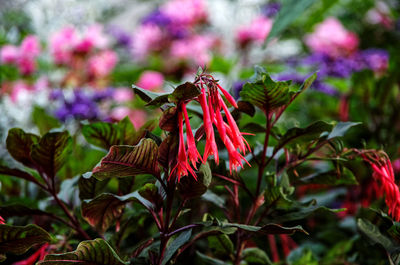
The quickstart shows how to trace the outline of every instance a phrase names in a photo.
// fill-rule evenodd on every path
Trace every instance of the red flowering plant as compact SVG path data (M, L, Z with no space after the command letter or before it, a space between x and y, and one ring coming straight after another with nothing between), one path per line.
M0 259L19 264L118 264L187 264L195 255L197 264L266 264L287 262L291 264L316 264L312 253L304 247L304 242L317 239L321 218L335 218L335 222L346 216L332 214L343 211L341 205L354 206L346 201L338 206L336 201L324 202L314 191L356 185L358 177L350 163L360 157L372 166L372 179L378 182L379 195L360 205L368 208L376 198L385 196L389 215L381 214L386 220L399 219L399 192L389 159L381 151L345 149L340 138L357 123L348 122L330 123L319 121L305 127L285 128L284 118L293 101L309 87L317 76L312 74L301 86L292 85L290 81L277 82L271 79L264 69L258 67L253 77L244 85L237 102L213 76L200 69L193 81L177 86L172 93L158 94L134 86L135 93L151 108L160 108L162 113L156 129L151 121L141 128L136 128L127 117L118 123L99 122L82 125L82 134L87 142L72 141L68 131L51 130L41 137L16 128L10 130L6 142L9 153L19 164L18 169L0 164L0 174L12 176L26 184L27 189L39 203L35 205L21 200L0 206L0 230ZM94 157L88 166L92 170L86 173L78 172L74 178L72 163L83 163L85 158L72 156L70 150L81 148ZM343 256L329 254L319 257L327 264L339 264ZM368 228L373 224L358 220L359 229L368 235ZM396 250L385 240L389 256L395 254ZM345 247L347 252L358 253L350 247ZM354 195L354 190L349 189L348 194ZM353 212L359 209L349 207ZM101 162L94 166L103 155Z

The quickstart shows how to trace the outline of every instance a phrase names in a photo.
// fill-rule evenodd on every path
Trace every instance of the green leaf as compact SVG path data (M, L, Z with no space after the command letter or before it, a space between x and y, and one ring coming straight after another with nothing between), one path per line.
M13 226L4 224L0 224L0 254L4 256L7 253L15 255L21 255L27 251L33 246L37 244L42 244L47 242L51 242L51 237L46 231L41 228L37 226L32 224L25 226Z
M64 164L71 146L72 140L67 131L62 132L51 132L47 133L40 139L39 143L33 145L31 153L32 160L40 167L42 171L46 173L49 178L54 177L57 172Z
M103 180L108 178L117 177L135 176L135 175L148 173L151 174L159 174L159 170L157 161L158 155L158 146L152 139L142 139L137 146L112 146L108 154L101 160L101 165L93 169L93 176L99 180Z
M41 108L42 107L35 106L32 113L32 119L34 123L38 128L40 132L41 136L42 135L54 128L59 128L61 125L59 121L55 118L51 116L46 113L45 109Z
M162 202L162 200L163 200L158 191L158 187L155 184L151 183L147 183L142 187L140 188L138 192L142 197L151 202L155 204Z
M98 180L92 176L92 172L87 172L80 177L78 181L79 193L80 200L91 199L95 197L104 190L107 185L109 181L109 179L108 179L101 181Z
M11 205L0 206L0 214L3 218L7 218L17 216L31 216L35 215L40 216L51 216L52 214L43 211L38 209L33 209L21 204L9 204Z
M82 209L82 215L87 222L92 226L96 228L99 233L103 234L115 220L121 217L126 203L133 201L129 198L124 198L108 193L104 193L91 200L85 200L82 204L81 211Z
M243 250L242 255L242 259L251 264L272 264L272 263L267 254L262 250L258 248L253 248L247 248Z
M177 250L190 239L192 231L191 229L184 231L177 237L173 239L170 239L171 242L168 245L166 249L164 258L163 259L161 264L164 265L169 261Z
M111 146L120 144L121 133L120 129L117 124L115 124L104 122L96 122L89 124L83 125L82 129L82 133L86 140L91 144L102 148L108 151Z
M262 69L258 69L255 76L254 81L247 82L240 93L241 98L246 101L252 104L265 111L272 111L280 107L289 103L294 92L290 89L291 81L280 81L276 82L272 80L268 74Z
M223 226L236 227L243 230L250 232L256 232L260 234L293 234L296 232L300 232L304 233L308 235L308 234L300 225L292 227L284 227L280 225L276 224L268 224L261 227L259 226L246 225L242 224L232 223L223 223Z
M38 143L40 139L40 137L36 135L29 133L25 133L22 129L18 128L13 128L9 130L8 135L6 141L6 146L8 151L13 158L28 167L34 167L35 165L30 156L31 149L32 145Z
M80 243L75 251L62 254L51 254L46 256L44 260L39 262L38 265L71 265L75 264L84 265L121 265L128 264L128 262L124 262L106 241L99 239L84 241Z
M313 140L319 138L325 132L331 131L333 126L330 124L322 121L318 121L310 125L305 128L299 128L297 127L289 129L279 140L275 148L278 149L290 143L291 145L308 143Z
M191 82L187 82L183 84L176 87L174 91L168 96L168 100L171 102L177 103L192 99L198 96L201 92L199 88L192 83Z
M196 251L196 254L203 263L203 264L210 265L226 265L231 263L225 263L225 262L208 256L203 254L198 251Z
M316 173L303 178L301 178L301 182L308 184L315 184L336 185L355 185L359 184L353 173L349 170L345 168L344 168L342 173L339 176L337 171L336 170L332 170L320 173Z
M214 254L218 257L228 256L232 253L234 252L234 246L232 242L229 237L225 234L219 234L221 235L210 236L206 239L208 239L208 246L212 249Z
M334 213L339 212L345 210L341 208L339 209L331 209L324 206L311 206L309 207L303 207L292 212L287 213L283 215L277 216L272 220L274 221L281 222L285 222L303 219L310 215L314 213L321 212L329 212Z
M357 225L360 230L373 242L382 245L386 250L390 252L394 252L396 249L396 245L387 237L380 232L378 227L373 224L369 221L365 219L358 219L357 221Z
M277 16L275 20L267 39L266 38L266 43L280 34L297 18L305 12L316 0L284 0L282 7Z
M361 124L360 122L340 122L336 124L336 125L328 136L328 139L336 138L337 137L341 137L345 135L345 133L352 127Z
M132 85L135 95L136 94L144 101L150 105L161 105L168 102L168 98L169 94L161 94L152 92L141 88L135 85Z
M197 180L196 180L191 176L186 176L181 179L178 185L178 189L181 196L186 199L189 199L198 197L204 194L207 190L209 185L210 185L212 178L212 173L208 163L204 164L201 164L199 171L197 174Z

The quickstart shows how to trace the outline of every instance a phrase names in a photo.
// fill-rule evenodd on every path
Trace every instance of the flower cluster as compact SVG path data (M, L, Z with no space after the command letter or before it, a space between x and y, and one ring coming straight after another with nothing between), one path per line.
M213 155L216 163L219 164L219 157L217 145L215 139L215 134L213 124L217 128L220 138L228 151L230 172L243 166L242 159L247 163L243 156L250 148L243 136L222 97L219 92L220 91L231 105L236 108L238 107L233 97L223 88L219 84L211 75L205 74L200 74L196 79L195 84L202 93L195 99L200 103L203 113L203 128L206 140L205 149L202 158L196 147L195 139L192 132L187 112L186 105L189 102L182 102L179 107L178 116L179 138L179 146L177 162L171 173L176 173L179 182L180 177L190 174L195 178L197 177L188 162L188 159L196 170L197 168L196 164L200 161L205 162L209 156ZM186 128L186 141L187 149L185 146L183 124L183 119L185 120ZM221 113L223 109L225 116L225 120ZM202 137L201 134L198 139Z
M325 53L333 57L345 56L353 54L358 48L359 41L357 35L354 33L346 30L337 18L330 17L317 26L314 32L310 34L305 37L305 41L308 47L314 52L321 53Z
M0 53L0 59L1 63L6 64L16 65L22 75L29 75L35 72L36 68L36 59L39 55L41 50L39 41L36 36L30 35L25 37L20 46L10 45L5 45L1 48Z
M386 51L379 49L369 49L360 51L358 46L359 42L358 38L356 34L345 29L338 19L334 18L328 18L316 27L315 31L305 37L305 43L313 53L303 61L304 64L314 66L318 68L320 77L332 77L345 78L356 72L366 69L370 69L379 75L384 74L388 67L389 56Z
M390 160L387 155L372 151L370 152L365 152L361 154L364 161L368 162L371 166L373 170L373 178L381 185L380 188L382 193L386 194L386 203L389 208L388 212L396 221L400 221L400 193L398 185L395 182L394 172Z
M117 53L109 48L110 44L110 39L104 32L102 26L96 24L88 27L83 33L78 32L75 28L68 26L50 36L49 49L55 63L60 66L66 66L68 71L62 82L62 86L82 86L88 83L95 87L105 87L105 80L118 62L118 57Z
M89 53L95 49L99 49L102 50L108 47L110 41L107 36L103 33L103 29L101 25L95 25L89 26L83 34L79 34L79 32L73 27L69 26L65 27L59 31L52 34L49 41L50 48L50 52L53 57L55 63L63 65L67 65L71 63L73 55L77 53L81 53L85 54Z
M100 120L106 118L99 108L98 103L112 97L113 93L114 92L110 89L99 92L86 92L82 90L74 90L71 94L65 93L61 90L53 90L50 96L52 100L57 100L59 106L55 112L55 116L60 120L64 122L72 118L80 120L86 119L91 120Z
M244 48L253 43L258 44L262 44L265 40L271 30L274 21L270 18L262 16L259 16L250 23L252 24L239 27L236 33L236 41L240 48Z
M132 39L132 53L135 60L144 61L150 56L155 54L163 56L166 62L166 71L174 71L175 68L186 67L193 69L199 65L205 66L211 59L210 52L216 49L219 45L219 41L214 35L207 33L200 33L199 30L207 21L207 10L204 0L173 0L165 3L156 10L142 19L142 23L136 30Z

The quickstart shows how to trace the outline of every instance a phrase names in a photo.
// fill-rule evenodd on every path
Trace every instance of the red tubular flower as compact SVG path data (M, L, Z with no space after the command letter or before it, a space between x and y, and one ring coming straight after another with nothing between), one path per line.
M202 158L197 149L195 140L191 128L186 106L189 100L180 103L178 114L179 140L179 145L177 163L171 172L170 177L174 174L177 176L179 181L182 176L188 175L188 170L195 179L197 177L188 162L188 159L194 168L197 169L197 163L200 159L204 164L209 156L213 154L216 164L219 164L219 156L214 131L213 125L215 125L228 152L230 172L232 173L232 169L237 171L239 167L243 167L242 160L249 164L243 156L250 148L247 142L243 137L236 123L224 101L219 93L220 90L229 103L236 108L238 107L235 101L231 95L217 83L211 75L201 74L196 78L195 85L199 88L201 92L197 99L201 106L203 113L204 132L206 136L206 141L204 153ZM183 120L181 111L182 111L186 126L186 146L183 133ZM221 112L223 109L227 123L225 122Z
M0 224L5 224L5 220L0 216Z
M178 177L178 181L179 183L181 177L184 176L188 175L188 170L194 178L197 179L196 175L191 167L187 161L187 156L185 146L183 131L183 120L182 115L178 115L179 136L179 146L177 163L173 169L172 170L170 176L170 178L172 174L176 172L176 176Z
M204 88L202 88L202 92L198 99L202 108L203 112L204 126L206 137L206 143L205 150L203 156L203 161L206 161L209 155L214 155L215 160L218 165L219 161L218 151L215 140L213 127L212 122L210 116L210 112L209 108L207 104L206 93Z
M372 166L373 172L373 178L381 184L381 188L386 195L385 201L389 209L388 213L397 221L400 221L400 193L399 188L396 184L393 170L392 165L390 161L386 156L386 154L384 158L379 157L375 152L372 154L362 154L362 158Z
M191 128L185 103L182 103L182 111L184 115L186 127L187 143L187 148L188 155L193 167L197 169L196 163L200 160L201 162L202 160L201 156L199 153L196 147L196 145L194 137Z

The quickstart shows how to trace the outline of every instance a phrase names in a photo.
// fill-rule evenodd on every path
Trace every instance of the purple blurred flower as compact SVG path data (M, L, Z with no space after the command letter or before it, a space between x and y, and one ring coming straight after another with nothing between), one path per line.
M337 77L342 78L349 77L353 72L360 71L363 67L363 63L360 57L356 55L351 57L337 57L335 58L323 53L315 53L305 58L303 62L307 65L311 65L319 71L319 77Z
M144 24L154 24L160 26L166 26L170 24L171 23L171 19L165 14L159 10L158 9L150 13L142 19L141 23Z
M131 38L129 34L119 27L114 25L115 26L110 26L108 29L108 33L115 38L119 46L120 45L128 48L131 43Z
M61 90L55 90L50 96L50 97L61 101L60 107L55 111L55 114L58 119L64 122L70 118L81 120L85 119L92 120L98 120L104 118L97 104L97 102L107 99L112 97L112 90L110 93L110 88L104 91L91 93L87 93L81 90L75 90L71 96L69 97L64 96Z
M278 81L285 81L290 80L295 84L301 85L307 78L307 76L299 74L297 73L290 72L286 73L280 74L274 78ZM313 89L329 95L337 95L338 93L335 88L327 84L319 77L314 81L314 82L311 87Z
M368 49L361 52L361 57L365 63L365 67L368 68L377 73L383 73L387 70L389 61L389 56L388 52L382 49Z
M281 4L277 2L272 2L267 4L262 8L262 12L265 16L269 17L273 17L279 12L281 8Z
M240 97L240 93L244 85L247 81L243 80L239 80L239 81L234 82L232 86L232 89L233 95L236 100Z

